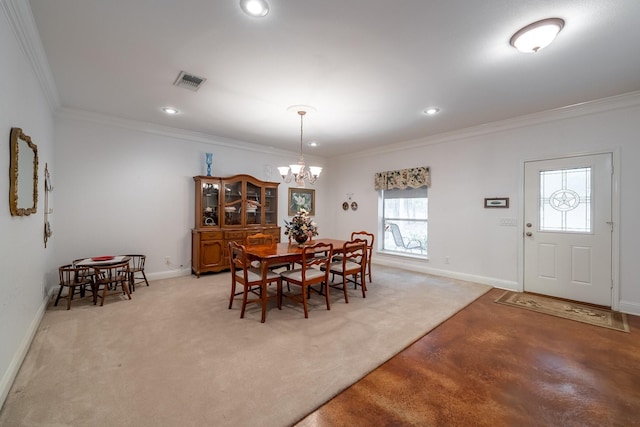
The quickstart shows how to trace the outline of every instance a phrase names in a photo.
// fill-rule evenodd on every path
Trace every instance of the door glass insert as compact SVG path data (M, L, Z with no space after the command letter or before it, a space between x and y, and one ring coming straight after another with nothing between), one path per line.
M552 170L540 172L540 200L539 204L540 210L540 231L592 233L592 167Z

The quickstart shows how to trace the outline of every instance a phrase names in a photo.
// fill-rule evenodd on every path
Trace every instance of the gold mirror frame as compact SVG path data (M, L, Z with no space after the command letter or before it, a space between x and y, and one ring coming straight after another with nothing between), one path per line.
M27 216L37 212L38 186L38 159L37 146L33 144L30 137L24 134L20 128L12 128L10 138L10 149L11 153L10 166L10 191L9 198L11 215L16 216ZM20 173L19 167L20 153L21 149L25 150L22 154L25 156L33 155L33 177L26 177L21 180L19 179ZM22 200L19 200L18 194L24 195L32 193L33 206L29 207L24 205L19 206L20 202L26 203ZM26 170L21 172L29 174L31 170ZM32 152L26 151L28 148Z

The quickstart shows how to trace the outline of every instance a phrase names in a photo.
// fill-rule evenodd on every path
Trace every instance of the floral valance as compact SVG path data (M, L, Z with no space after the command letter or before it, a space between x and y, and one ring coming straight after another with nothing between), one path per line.
M425 186L430 186L430 172L428 167L418 167L416 168L405 169L393 171L379 172L375 174L375 190L405 189L410 188L417 188Z

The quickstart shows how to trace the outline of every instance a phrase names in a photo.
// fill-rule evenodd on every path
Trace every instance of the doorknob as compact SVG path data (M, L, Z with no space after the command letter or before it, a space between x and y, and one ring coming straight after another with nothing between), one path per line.
M527 232L526 235L526 236L531 237L532 235L532 233L531 232Z
M532 227L532 224L531 223L527 223L526 226L527 227Z

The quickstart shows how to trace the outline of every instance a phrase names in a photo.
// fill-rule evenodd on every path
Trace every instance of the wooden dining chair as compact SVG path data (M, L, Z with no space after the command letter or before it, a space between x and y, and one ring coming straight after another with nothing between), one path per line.
M129 281L130 291L135 293L135 285L139 283L146 283L146 286L150 286L144 270L145 268L146 256L139 254L129 254L124 256L130 257L130 269L129 273L130 277Z
M362 290L362 296L366 299L366 283L367 241L362 239L355 239L344 243L342 249L339 260L334 259L327 268L333 276L337 275L342 276L342 284L329 283L329 287L339 288L343 290L345 302L348 303L347 283L350 282L354 283L356 290L359 285Z
M351 233L351 240L361 239L366 241L366 250L367 254L366 263L366 273L369 279L369 283L373 282L372 281L371 262L374 242L375 238L374 234L366 231L357 231Z
M129 261L125 261L120 263L102 266L93 266L95 280L94 278L96 292L101 301L100 306L103 306L105 298L110 295L120 295L125 294L130 301L131 296L128 284L130 277ZM122 288L120 292L117 291L118 287ZM102 294L100 292L102 288Z
M82 297L84 297L87 287L92 293L95 304L96 298L96 294L94 284L89 271L90 269L86 267L76 267L71 264L59 267L59 282L60 288L55 301L54 306L57 306L62 292L63 288L67 288L67 293L66 297L67 301L67 310L69 310L71 306L71 302L76 292Z
M308 296L311 286L320 285L319 293L322 293L323 285L328 284L330 262L333 252L333 245L320 242L319 243L304 246L302 253L301 267L279 273L283 280L292 285L300 286L302 291L301 294L288 294L284 295L293 300L303 304L305 317L308 318L308 306L307 302ZM324 286L327 310L330 310L330 292L328 286ZM324 256L316 256L317 253L322 253Z
M245 245L246 247L267 245L271 246L275 245L275 241L274 236L270 234L260 233L255 233L257 234L248 235L245 240ZM288 271L291 267L291 262L284 262L280 263L269 264L269 270L276 270L282 268L286 268ZM260 261L254 261L250 264L255 268L260 268Z
M267 285L275 282L277 286L276 296L278 308L281 309L282 280L278 274L267 269L251 267L246 251L245 246L241 245L233 241L229 241L229 252L231 271L231 291L228 309L231 309L236 296L242 295L242 304L240 318L244 318L245 310L247 305L253 303L260 303L262 312L261 315L261 323L265 323L267 300L269 299ZM244 286L242 292L236 292L237 284ZM250 299L248 297L250 293L256 295L256 298Z

